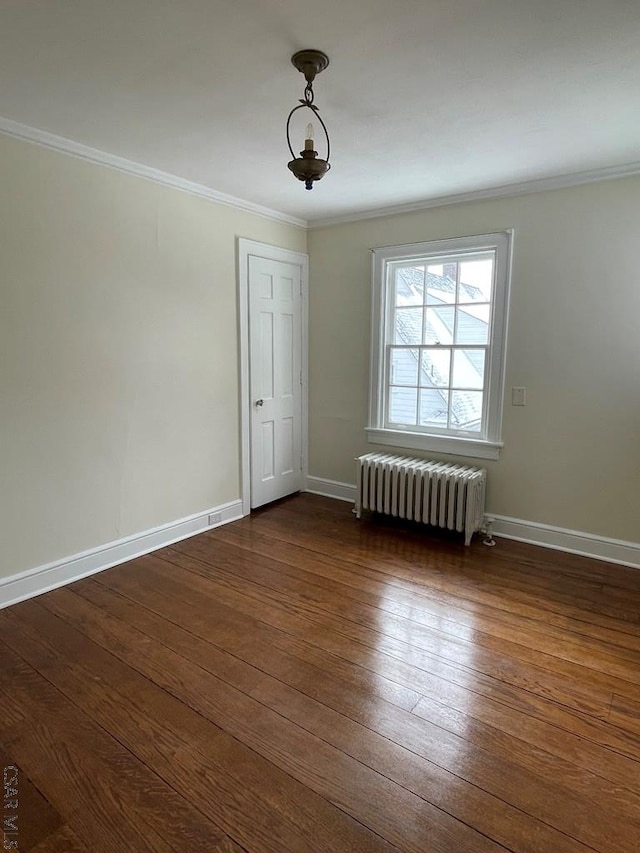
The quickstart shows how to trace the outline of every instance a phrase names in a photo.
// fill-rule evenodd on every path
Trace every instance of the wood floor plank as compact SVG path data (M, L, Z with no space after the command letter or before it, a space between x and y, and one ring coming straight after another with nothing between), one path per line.
M477 694L566 729L633 758L640 758L640 743L601 720L557 703L532 689L535 685L528 682L521 687L460 667L420 650L403 652L402 646L380 648L374 635L362 640L343 635L343 623L336 624L337 631L331 631L326 620L311 619L305 614L299 614L289 605L255 595L250 586L228 578L220 570L215 573L201 561L166 549L163 553L164 560L200 575L215 586L215 598L237 611L287 631L363 667L426 695L437 696L443 703L453 707L473 705ZM160 558L150 557L142 560L127 573L127 581L135 581L137 566L146 565L146 561ZM156 570L170 577L161 560L155 564ZM109 577L120 577L115 573Z
M119 581L113 573L101 582L84 583L78 590L84 597L113 613L137 615L137 624L149 625L149 617L109 593L109 585L123 593L136 604L149 607L171 621L189 625L190 631L311 697L366 725L373 719L379 728L382 717L381 708L385 709L385 716L398 724L398 729L386 726L384 736L403 744L396 734L405 715L386 707L389 696L372 697L367 680L360 680L361 666L335 668L336 658L316 649L316 655L307 654L309 644L291 643L288 635L221 605L199 584L197 600L193 602L192 587L183 584L167 588L161 580L154 579L152 596L129 577ZM521 761L521 765L553 780L564 774L573 781L578 767L585 771L597 792L604 778L628 791L619 793L619 802L625 802L639 766L636 762L575 735L496 703L479 702L477 696L466 701L464 712L450 708L431 698L421 697L412 707L413 711L436 725L507 761ZM640 798L634 795L629 805L631 815L640 811ZM183 600L190 609L179 620L176 602ZM571 785L574 792L589 793L579 786Z
M28 690L23 689L19 672L25 665L4 649L2 656L3 671L10 674L13 689L10 696L5 695L3 703L14 701L29 709L28 726L13 732L3 729L2 737L15 760L56 810L87 844L91 843L96 851L116 851L124 847L136 851L150 850L159 853L169 853L171 847L157 833L153 824L144 824L144 815L137 813L135 806L121 791L120 779L129 775L141 790L146 789L146 776L115 743L101 733L84 731L79 719L72 717L72 726L54 691L48 695L46 702L36 703L33 698L38 692L30 680ZM87 809L78 807L83 802L91 804Z
M22 652L70 699L80 701L98 723L114 732L120 742L159 774L171 779L177 791L217 821L234 839L254 853L303 853L330 848L358 853L392 853L395 849L356 821L261 758L204 717L111 654L93 643L35 603L10 621L10 629L1 635L20 645ZM148 638L141 635L128 651L136 661L152 661L155 654ZM169 675L179 683L184 676L181 659L177 668L158 667L156 675L161 682ZM112 634L112 650L123 652L127 644ZM199 682L192 687L195 697L204 689ZM87 677L97 667L100 674L98 678ZM38 630L28 629L26 623L39 625ZM82 663L88 648L90 653L85 667Z
M48 597L48 608L64 600L76 610L78 621L82 612L82 627L94 642L99 641L132 664L143 674L301 782L322 796L332 791L335 803L354 818L400 849L421 853L428 838L433 851L457 850L478 853L496 853L503 848L401 785L329 744L327 740L296 724L251 695L256 679L260 679L261 673L238 660L209 646L202 660L193 663L172 650L169 645L148 643L145 658L130 654L131 643L146 636L134 627L70 598L72 591L60 590ZM189 639L194 657L199 647L191 635ZM58 625L57 646L63 643L62 629ZM164 632L173 641L174 633L167 624ZM393 806L383 811L378 807L383 801ZM55 627L48 622L48 633ZM208 668L198 665L205 662Z
M473 550L477 551L471 559L471 564L477 563L477 559L492 561L500 557L517 565L518 575L539 580L546 577L555 581L567 577L581 585L583 580L593 581L636 595L640 594L636 569L593 559L586 559L580 555L564 552L554 558L546 549L524 542L500 539L500 547L498 555L479 547L481 537L475 537L471 551L456 548L457 556L465 563ZM249 522L272 520L293 515L298 520L320 519L324 522L342 526L347 523L352 530L361 531L364 527L366 536L382 533L386 537L390 530L398 535L403 544L410 548L416 545L421 550L434 547L451 558L451 542L459 544L459 537L447 531L373 514L364 516L363 520L355 521L352 505L338 501L329 501L319 496L307 494L302 502L296 498L283 499L276 517L269 507L253 513Z
M640 572L504 540L489 550L476 539L469 549L450 534L375 516L355 521L347 504L302 494L263 509L242 520L0 612L0 757L17 765L25 785L23 848L32 853L195 850L209 853L479 853L636 853L640 818Z
M226 837L217 843L210 853L248 853L248 851L228 837Z
M255 513L250 520L251 529L268 529L272 535L289 541L293 529L301 535L296 544L326 554L342 548L344 562L369 565L371 555L376 554L375 569L391 577L421 583L425 550L428 554L428 587L433 588L440 584L455 590L463 597L475 598L496 589L499 593L494 602L499 606L502 599L517 608L524 592L534 593L532 614L544 612L551 618L564 612L586 628L598 630L598 619L614 600L634 604L619 617L604 618L605 628L640 637L639 592L634 570L592 560L585 567L583 558L568 554L553 559L541 548L507 540L500 540L498 548L490 551L475 540L472 547L452 553L451 536L448 532L372 515L355 524L345 504L328 510L326 521L335 527L329 547L316 547L317 518L327 510L321 499L311 497L306 508L286 500L277 514ZM628 581L624 589L590 579L590 567L596 565L611 578L623 573ZM565 578L565 564L582 560L582 577ZM489 572L483 571L486 565L492 566Z
M549 798L547 820L554 825L559 826L553 812L561 801L565 804L571 799L571 793L608 803L608 808L632 818L640 813L640 798L634 790L621 785L603 794L603 780L594 778L592 772L562 763L540 750L527 768L525 759L516 770L512 763L520 751L524 756L531 755L525 744L512 740L502 752L497 745L498 738L488 739L493 757L502 755L502 763L482 763L483 749L478 748L474 754L476 765L468 768L460 760L460 741L431 726L416 726L411 717L396 711L389 713L380 705L366 709L366 699L351 696L352 702L337 705L340 711L366 725L375 719L375 726L390 740L422 753L447 768L447 756L453 756L455 772L479 785L494 786L486 789L525 810L531 810L531 800L526 799L522 790L528 780L534 797L542 791ZM188 604L190 630L230 650L233 644L227 638L218 635L211 621L213 601L207 600L206 589L198 585L198 599ZM169 620L174 613L177 622L185 620L178 602L180 598L180 583L178 577L173 585L153 575L153 594L146 593L148 604ZM324 702L334 708L341 697L331 693L327 685L322 690ZM202 654L203 666L210 666L215 654L205 650ZM518 778L520 788L515 792L509 790L508 778ZM252 696L261 678L255 674L249 678ZM291 670L277 673L279 680L292 682ZM133 613L149 627L150 620L134 608ZM557 790L557 776L561 774L567 786ZM236 653L247 656L246 642ZM118 605L111 599L108 609L113 613ZM190 644L194 654L197 647L189 637L184 643ZM530 775L533 768L541 775L537 780ZM307 681L295 685L308 691ZM632 764L627 762L627 782ZM168 629L161 625L156 636ZM542 806L538 800L536 806L538 814ZM220 623L216 613L215 626ZM273 663L274 656L272 652L269 657ZM288 700L282 700L285 708Z
M640 639L607 631L596 637L586 635L580 631L580 626L567 620L560 628L540 618L540 612L534 618L485 605L480 607L464 598L445 592L406 586L389 577L381 580L379 573L354 565L348 568L315 553L259 532L252 528L229 525L196 540L211 554L210 535L218 542L234 544L252 554L273 559L298 577L313 576L313 583L389 612L415 620L458 638L475 642L485 634L491 637L504 639L606 672L612 672L611 666L617 667L621 660L631 664L631 674L635 675L640 664ZM620 677L625 677L629 670L628 664Z
M564 682L573 683L573 689L587 678L592 688L598 687L603 693L607 709L613 691L628 690L635 694L640 683L640 655L628 663L610 654L591 650L572 653L572 644L555 641L553 655L535 647L535 635L526 643L523 635L516 640L511 636L496 637L477 629L472 635L462 636L440 621L430 624L416 610L400 613L379 607L379 602L363 602L350 596L342 585L316 584L314 575L303 570L287 573L287 564L265 557L258 566L246 551L231 544L218 542L213 555L206 540L190 539L169 549L198 558L208 564L225 570L277 593L279 597L287 595L315 611L326 612L377 630L382 620L385 634L424 649L429 649L437 645L439 655L450 660L469 664L469 647L473 647L473 666L489 675L524 662L534 667L561 676ZM581 667L593 668L594 673L584 673Z
M286 504L278 515L259 514L250 521L254 528L268 530L270 534L314 551L334 557L348 564L352 562L375 568L378 572L426 586L422 577L425 561L425 548L429 554L428 586L436 588L443 583L448 590L456 589L461 595L511 609L526 608L530 613L541 612L575 619L585 630L605 628L640 637L640 614L637 607L622 607L600 595L602 584L579 584L580 598L552 579L545 584L531 582L519 575L519 562L512 558L509 548L501 543L498 549L480 550L479 546L453 555L450 542L441 541L432 534L413 532L404 528L394 529L387 520L382 520L382 527L365 520L362 525L349 528L345 523L323 544L318 536L317 504L314 500L313 509L307 516L290 513ZM485 565L491 565L491 571L485 571Z
M628 732L640 737L640 695L634 700L624 696L614 695L612 701L609 717L609 721L614 725L624 729Z
M87 853L87 847L81 843L77 836L70 828L65 826L51 835L41 842L35 847L31 849L30 853Z
M561 772L560 762L549 760L549 754L585 771L589 776L595 789L602 784L601 779L625 789L638 790L640 786L640 767L638 761L577 733L585 728L585 735L600 737L599 732L592 733L582 719L576 718L573 732L484 697L477 697L463 709L444 704L435 698L428 696L421 699L411 712L473 743L501 754L509 754L511 759L532 768L546 767L547 773L553 768ZM621 732L616 740L621 744L630 739ZM569 771L565 781L572 779L573 773ZM563 718L564 726L570 725L571 721ZM634 739L635 746L640 746L640 739ZM634 812L636 806L629 806Z
M216 826L197 813L184 798L177 796L172 788L124 749L119 742L94 725L62 698L43 678L36 687L30 679L25 690L21 678L26 666L16 655L5 650L2 658L4 670L11 666L12 695L3 705L13 700L29 713L28 725L5 735L14 753L67 822L84 840L96 838L97 849L110 849L118 838L132 850L156 850L166 853L185 842L196 848L204 848L222 839L224 835ZM93 811L77 807L82 801L81 791L90 791L89 801L94 804ZM134 782L135 799L123 790L122 779ZM0 636L7 640L6 625L0 620ZM23 637L22 648L26 645L23 632L15 628L15 636ZM86 676L92 680L96 675L92 672Z
M605 720L614 694L609 685L592 687L591 680L568 685L566 679L535 665L522 666L513 658L483 655L481 651L454 647L444 638L435 645L419 633L411 632L401 637L392 627L387 634L387 622L382 620L380 625L364 625L323 610L318 610L287 594L278 594L230 571L227 558L219 553L208 564L172 549L164 551L164 559L201 575L213 583L220 598L247 612L249 598L255 603L254 613L269 607L282 611L289 619L294 616L303 627L307 637L330 632L345 639L350 643L358 643L455 683L490 691L508 690L513 687ZM167 573L159 563L155 570ZM626 690L626 684L616 683L622 690ZM477 663L479 658L487 664Z
M283 687L284 679L265 679L263 673L245 669L245 690L264 704L330 743L458 818L479 828L485 834L502 843L518 841L518 850L564 850L583 849L572 841L480 789L465 783L464 779L443 769L426 758L431 752L431 740L425 727L415 726L419 730L411 745L420 742L424 758L414 750L394 745L403 739L398 733L403 722L415 725L415 720L405 714L397 720L395 710L378 707L366 709L364 697L349 693L347 702L342 702L343 714L330 713L331 693L325 681L322 685L322 693L327 705L311 700L304 688L309 686L308 682L294 692ZM95 584L89 590L83 585L82 595L137 625L155 639L162 637L175 648L190 651L190 656L208 671L213 670L222 677L226 671L224 666L214 666L218 657L208 644L198 642L177 626L169 628L163 619L152 613L141 614L139 607L124 599L116 601L112 592ZM371 728L375 723L383 734ZM386 714L389 723L383 723Z

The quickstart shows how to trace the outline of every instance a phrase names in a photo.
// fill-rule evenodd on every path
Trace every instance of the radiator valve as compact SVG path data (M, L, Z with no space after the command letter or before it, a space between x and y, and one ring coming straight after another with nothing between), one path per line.
M486 516L483 532L485 536L483 544L489 547L492 547L496 545L496 542L492 534L492 527L494 519Z

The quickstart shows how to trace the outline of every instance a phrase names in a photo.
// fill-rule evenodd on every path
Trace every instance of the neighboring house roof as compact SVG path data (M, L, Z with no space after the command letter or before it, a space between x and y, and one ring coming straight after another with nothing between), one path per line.
M398 296L411 299L415 302L416 297L422 301L423 282L425 284L428 292L434 290L441 295L450 294L453 298L448 300L443 297L443 302L454 302L456 290L456 280L448 276L431 273L419 267L404 267L398 271L396 288ZM461 282L460 287L465 296L471 301L482 301L482 291L476 286Z

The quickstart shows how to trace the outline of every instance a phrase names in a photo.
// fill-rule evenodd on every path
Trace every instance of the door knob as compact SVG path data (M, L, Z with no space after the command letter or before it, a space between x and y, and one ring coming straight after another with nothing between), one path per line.
M264 400L262 399L260 399L256 401L255 404L257 407L260 407L264 405Z

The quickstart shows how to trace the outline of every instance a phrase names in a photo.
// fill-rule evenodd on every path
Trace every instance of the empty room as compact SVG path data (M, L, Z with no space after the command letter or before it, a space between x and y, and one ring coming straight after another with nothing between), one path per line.
M640 9L636 0L423 0L329 0L315 7L288 0L59 0L0 3L0 749L3 771L2 848L33 853L637 853L640 845L640 347Z

